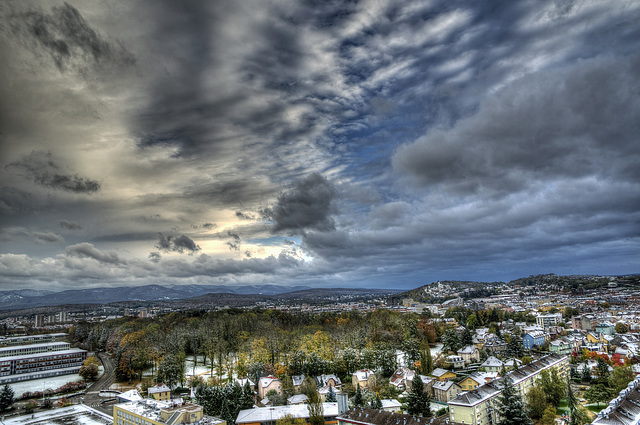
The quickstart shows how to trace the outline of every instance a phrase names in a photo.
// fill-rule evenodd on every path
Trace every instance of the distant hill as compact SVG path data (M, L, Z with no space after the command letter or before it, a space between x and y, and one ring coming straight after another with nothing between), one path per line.
M251 294L266 295L275 295L293 291L307 290L311 288L304 286L297 286L291 287L275 285L256 285L231 287L216 285L175 285L167 287L159 285L147 285L143 286L121 287L108 287L68 290L59 292L31 290L0 291L0 310L15 310L66 304L83 304L90 303L107 304L116 302L137 301L163 301L185 299L211 293L229 293L237 295Z

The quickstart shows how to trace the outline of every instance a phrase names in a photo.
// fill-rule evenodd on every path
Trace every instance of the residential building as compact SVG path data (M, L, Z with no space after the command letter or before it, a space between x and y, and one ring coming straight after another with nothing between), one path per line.
M9 346L30 345L28 344L55 342L63 340L68 337L68 333L53 333L51 334L41 334L20 336L10 337L0 337L0 347Z
M454 355L450 355L445 358L445 361L455 369L463 369L465 366L465 361L463 357L462 356Z
M571 320L572 325L572 329L585 330L589 331L594 329L597 323L596 317L589 315L583 315L581 316L573 316Z
M302 375L294 375L291 377L294 388L296 392L299 392L303 383L305 378L305 374L300 374Z
M281 381L275 376L269 375L270 376L260 378L258 384L258 395L260 399L265 398L267 393L272 390L276 391L279 395L282 393L281 387L282 385Z
M523 345L524 349L531 349L535 346L536 347L542 347L546 340L544 332L540 331L532 331L527 333L523 337Z
M335 388L341 388L342 384L341 380L336 375L332 374L327 375L323 374L324 375L317 376L315 379L317 387L320 388L324 387L331 386Z
M445 369L439 368L437 368L432 371L431 376L435 377L438 381L442 382L446 380L453 379L455 379L457 375L453 372Z
M497 358L493 356L489 356L481 365L480 367L484 369L487 372L500 372L504 366L503 362Z
M37 314L36 316L35 314L34 324L36 328L40 328L45 326L45 316L42 314Z
M477 347L473 345L469 345L457 351L458 356L462 357L465 364L468 364L480 361L480 353Z
M295 394L287 399L287 404L290 405L295 405L304 404L308 402L308 398L309 397L304 394Z
M406 384L407 379L411 378L415 375L414 371L410 369L405 367L401 367L396 370L389 380L389 384L399 389L407 388L407 382Z
M470 425L488 425L497 424L499 420L497 412L498 398L501 392L503 377L480 386L473 390L461 393L456 398L449 401L449 420L456 423ZM507 374L522 396L533 386L541 371L555 367L558 371L559 375L564 379L566 375L569 363L569 357L551 354Z
M607 322L601 322L596 325L595 330L597 332L604 335L613 335L615 331L615 326L613 323Z
M423 375L417 375L417 378L421 380L425 392L428 392L429 394L433 394L432 388L435 380L434 378ZM413 384L413 380L416 379L416 375L414 373L414 375L407 378L406 383L406 387L410 389Z
M549 346L549 352L564 356L565 355L569 355L573 352L572 345L570 342L563 339L559 339L550 341Z
M452 399L462 392L463 392L460 386L453 381L447 381L441 382L439 381L433 384L433 396L434 400L441 402L448 403Z
M309 410L307 404L300 404L298 405L292 405L247 409L239 412L235 422L238 425L273 425L278 420L290 415L293 419L304 418L308 423L309 415ZM335 425L339 422L337 420L338 412L338 403L323 403L323 413L326 425Z
M114 422L111 416L101 412L83 404L74 404L74 405L53 409L46 409L29 415L3 416L2 424L7 425L60 425L64 424L101 425L112 425Z
M549 326L556 326L563 321L561 313L554 313L550 314L540 314L536 316L536 324L546 330Z
M163 383L159 383L153 387L149 387L147 391L149 396L156 400L167 401L171 399L171 391L169 387Z
M369 388L375 385L376 377L372 371L368 369L362 369L357 371L352 374L352 383L355 389L359 386L364 389Z
M381 401L382 405L382 409L383 411L392 412L402 413L402 403L401 403L396 399L382 399Z
M459 383L460 386L463 391L470 391L475 389L480 386L490 382L495 379L499 376L499 372L474 372L464 379Z
M482 348L490 355L499 356L504 356L506 352L507 348L507 343L499 337L495 336L495 334L489 334L494 336L485 338L485 340Z
M222 425L226 425L226 422L217 418L204 415L202 406L185 402L181 399L166 401L162 401L151 399L144 399L136 401L131 401L114 405L113 408L113 425L170 425L175 424Z

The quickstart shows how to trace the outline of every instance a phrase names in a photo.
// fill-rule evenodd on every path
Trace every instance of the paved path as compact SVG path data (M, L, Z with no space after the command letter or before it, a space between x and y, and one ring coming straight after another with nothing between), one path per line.
M101 402L107 399L98 396L101 390L107 390L114 383L115 379L114 374L115 364L112 358L108 354L100 352L96 354L102 363L103 364L104 372L102 376L89 387L88 386L84 400L84 404L102 411L108 414L112 414L112 406L102 404Z

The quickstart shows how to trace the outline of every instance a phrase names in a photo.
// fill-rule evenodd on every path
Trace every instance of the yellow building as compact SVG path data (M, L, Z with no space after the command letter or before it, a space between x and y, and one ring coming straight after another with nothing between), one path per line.
M443 382L443 381L455 379L457 375L453 372L445 369L439 368L437 368L432 371L431 375L437 379L438 381Z
M498 398L501 392L501 378L486 384L482 385L470 391L459 394L456 398L449 401L449 420L457 424L474 425L494 425L498 423L499 419L497 411L499 404ZM569 363L569 357L551 354L507 374L520 393L524 397L528 391L535 383L541 371L555 367L561 377L565 379Z
M159 383L153 387L149 387L147 391L149 396L156 400L167 401L171 399L171 391L169 387L163 383Z
M113 410L113 425L156 425L179 424L191 424L199 422L199 424L220 425L226 425L225 421L204 415L202 407L198 405L184 402L180 399L168 402L151 399L144 399L114 405Z

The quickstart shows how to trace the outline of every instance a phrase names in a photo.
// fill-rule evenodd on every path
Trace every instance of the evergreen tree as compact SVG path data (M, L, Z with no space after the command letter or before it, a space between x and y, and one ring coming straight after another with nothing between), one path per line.
M425 350L425 364L423 368L423 374L426 375L430 375L434 369L434 364L430 348L428 345Z
M235 419L237 418L232 416L231 410L229 406L229 402L225 399L222 403L222 408L221 406L219 417L224 420L230 425L235 423Z
M462 342L459 333L453 328L448 328L444 333L441 338L443 345L443 351L450 351L457 352L462 346Z
M590 422L589 417L584 408L581 407L571 388L571 379L567 377L567 394L566 398L567 402L567 406L570 414L570 425L582 425Z
M376 397L371 401L370 406L373 409L382 409L382 402L378 394L376 394Z
M540 385L546 395L548 403L557 408L559 406L562 399L566 393L566 385L559 376L556 368L552 367L551 369L542 370L539 376L538 384Z
M464 329L461 335L461 343L462 347L468 346L473 344L473 336L469 328L464 328Z
M13 405L14 399L14 392L12 388L7 384L0 390L0 410L4 410L9 409Z
M364 405L364 401L361 388L358 384L356 391L353 403L355 407L363 407Z
M240 406L241 410L244 409L249 409L253 407L254 401L254 395L250 385L248 378L243 388L243 392L240 401Z
M326 402L335 402L337 401L337 397L333 389L333 386L329 386L329 391L326 397Z
M424 417L431 417L432 413L430 409L431 397L429 393L424 391L424 386L422 380L417 373L412 381L411 388L407 396L407 410L410 415L420 415Z
M605 361L601 358L599 358L598 361L597 365L597 369L598 377L603 380L608 380L610 372L609 371L609 367Z
M521 358L523 355L523 350L524 350L522 341L518 336L512 336L507 345L507 356Z
M587 383L591 381L591 372L589 367L585 364L582 370L581 376L581 380L584 382L588 382Z
M516 388L514 386L510 378L507 376L502 379L503 386L501 395L498 400L499 404L498 411L500 419L496 425L533 425L533 423L526 413L522 399Z

